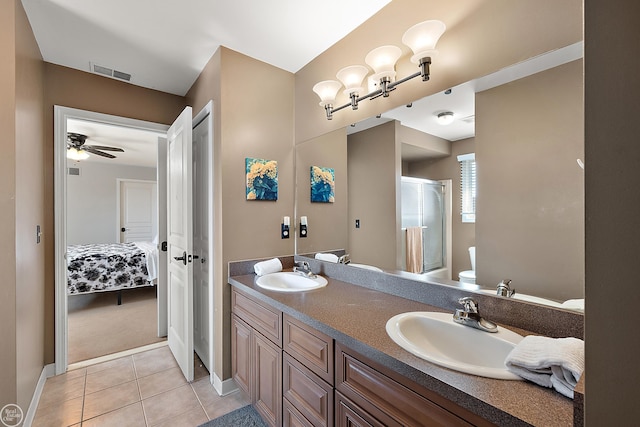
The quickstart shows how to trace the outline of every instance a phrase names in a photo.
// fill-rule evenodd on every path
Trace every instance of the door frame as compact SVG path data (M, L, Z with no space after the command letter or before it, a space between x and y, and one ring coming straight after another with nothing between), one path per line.
M128 118L55 105L54 110L54 236L55 266L55 375L66 373L68 365L68 339L67 298L66 251L67 243L66 239L67 175L66 148L67 120L72 119L87 120L107 124L162 133L166 133L169 128L167 125Z

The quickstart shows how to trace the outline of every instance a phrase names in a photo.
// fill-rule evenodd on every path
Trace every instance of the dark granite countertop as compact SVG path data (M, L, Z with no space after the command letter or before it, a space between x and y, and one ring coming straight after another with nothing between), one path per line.
M393 342L386 332L385 326L388 319L397 314L410 311L447 311L440 308L327 277L329 282L327 286L317 290L298 293L282 293L265 290L255 284L256 274L229 277L229 284L267 303L330 336L339 342L390 369L437 393L445 398L498 425L509 426L527 425L544 426L572 426L574 421L573 401L550 389L546 389L525 381L511 381L490 379L462 373L438 366L412 355ZM501 325L527 336L530 332Z

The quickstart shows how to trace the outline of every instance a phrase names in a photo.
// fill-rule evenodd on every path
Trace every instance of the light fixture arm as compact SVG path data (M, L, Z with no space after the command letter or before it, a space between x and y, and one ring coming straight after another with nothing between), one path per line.
M349 102L335 108L330 104L324 105L328 120L332 120L333 113L334 113L350 106L353 110L357 110L359 102L368 99L372 100L381 96L388 97L390 92L396 89L397 86L403 83L420 76L424 82L428 81L430 77L430 71L431 57L426 57L421 59L419 63L420 71L410 75L402 79L392 82L389 77L384 77L380 79L380 88L360 97L355 91L351 93Z

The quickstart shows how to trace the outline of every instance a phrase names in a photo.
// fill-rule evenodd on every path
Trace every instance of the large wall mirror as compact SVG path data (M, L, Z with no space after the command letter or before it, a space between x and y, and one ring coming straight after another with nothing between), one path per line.
M379 269L388 274L397 274L495 294L498 283L509 278L516 297L565 309L581 310L584 302L584 125L582 43L576 43L534 58L529 58L491 75L478 78L371 118L296 145L296 219L306 216L308 235L302 239L296 232L296 253L300 255L343 249L349 254L352 264ZM333 169L335 197L331 203L311 202L311 171L314 166ZM475 223L472 215L462 216L461 161L475 158ZM421 229L422 260L418 269L407 260L407 234ZM455 120L449 125L438 124L437 114L451 111ZM460 272L475 274L475 285L460 277Z

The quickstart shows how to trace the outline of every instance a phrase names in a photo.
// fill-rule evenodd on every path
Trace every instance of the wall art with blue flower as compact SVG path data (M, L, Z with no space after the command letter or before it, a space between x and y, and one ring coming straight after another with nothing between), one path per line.
M333 168L329 168L316 166L311 166L310 170L311 192L311 202L333 203L335 200L335 172Z
M278 196L278 184L277 161L252 158L245 158L246 178L246 200L277 200Z

